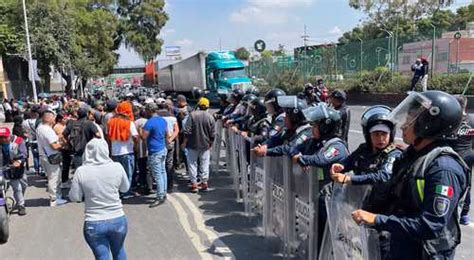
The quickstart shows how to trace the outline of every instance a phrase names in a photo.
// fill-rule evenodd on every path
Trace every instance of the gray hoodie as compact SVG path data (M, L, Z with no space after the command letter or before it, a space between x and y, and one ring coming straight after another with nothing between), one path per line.
M119 191L124 193L128 191L130 184L126 173L121 164L112 161L109 157L109 151L107 143L102 139L94 138L87 143L83 157L84 163L77 169L73 179L69 195L70 200L80 202L84 196L85 206L85 221L96 221L116 218L124 215L123 207L119 195Z

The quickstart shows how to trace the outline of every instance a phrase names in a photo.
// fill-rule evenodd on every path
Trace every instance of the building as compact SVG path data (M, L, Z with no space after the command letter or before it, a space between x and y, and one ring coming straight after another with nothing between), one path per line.
M453 36L458 32L451 32L443 33L441 38L435 40L435 54L433 62L430 66L433 66L433 72L438 73L445 73L465 70L470 71L474 71L474 22L472 22L467 25L467 30L460 31L461 39L457 39ZM403 44L398 56L398 70L403 73L411 73L411 66L417 58L426 57L431 63L432 49L432 43L431 39L426 41L422 41Z

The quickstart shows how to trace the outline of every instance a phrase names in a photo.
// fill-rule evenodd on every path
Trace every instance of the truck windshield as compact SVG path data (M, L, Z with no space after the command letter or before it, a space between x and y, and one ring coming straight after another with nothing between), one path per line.
M242 68L237 68L239 69L223 70L221 74L221 78L243 78L247 77L245 70Z

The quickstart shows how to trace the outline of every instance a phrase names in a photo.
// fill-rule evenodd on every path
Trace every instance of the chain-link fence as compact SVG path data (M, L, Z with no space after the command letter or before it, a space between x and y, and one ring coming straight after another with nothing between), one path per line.
M469 50L474 48L474 38L470 38L469 31L459 33L464 34L460 39L454 37L457 32L442 32L433 27L428 30L420 31L402 36L390 31L384 31L385 37L371 40L358 39L357 41L344 44L340 43L333 43L295 48L292 56L280 56L269 58L264 58L249 63L249 74L257 78L264 79L271 85L277 81L309 81L313 78L320 77L329 80L339 80L351 78L360 75L365 71L373 71L378 67L386 67L390 73L406 75L412 75L411 67L417 58L423 57L429 62L430 74L445 74L470 71L474 70L474 63Z

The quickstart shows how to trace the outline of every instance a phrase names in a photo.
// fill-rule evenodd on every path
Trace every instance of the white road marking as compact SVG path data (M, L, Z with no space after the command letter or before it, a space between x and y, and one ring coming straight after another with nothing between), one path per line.
M181 224L183 228L190 238L190 240L193 245L203 260L213 259L212 255L207 252L207 247L201 243L199 236L196 232L194 232L187 218L187 214L186 212L178 201L174 198L172 193L171 195L169 195L167 199L171 204L176 211L178 216L179 221Z
M201 212L196 206L185 194L179 193L174 193L174 195L180 198L191 212L194 220L196 224L196 228L201 232L206 235L207 239L215 246L215 251L222 254L226 255L223 259L236 259L229 247L221 240L219 238L216 234L204 225L205 221Z
M355 133L363 135L363 132L359 130L349 130L349 132ZM399 141L403 141L403 139L398 137L395 137L395 140Z

